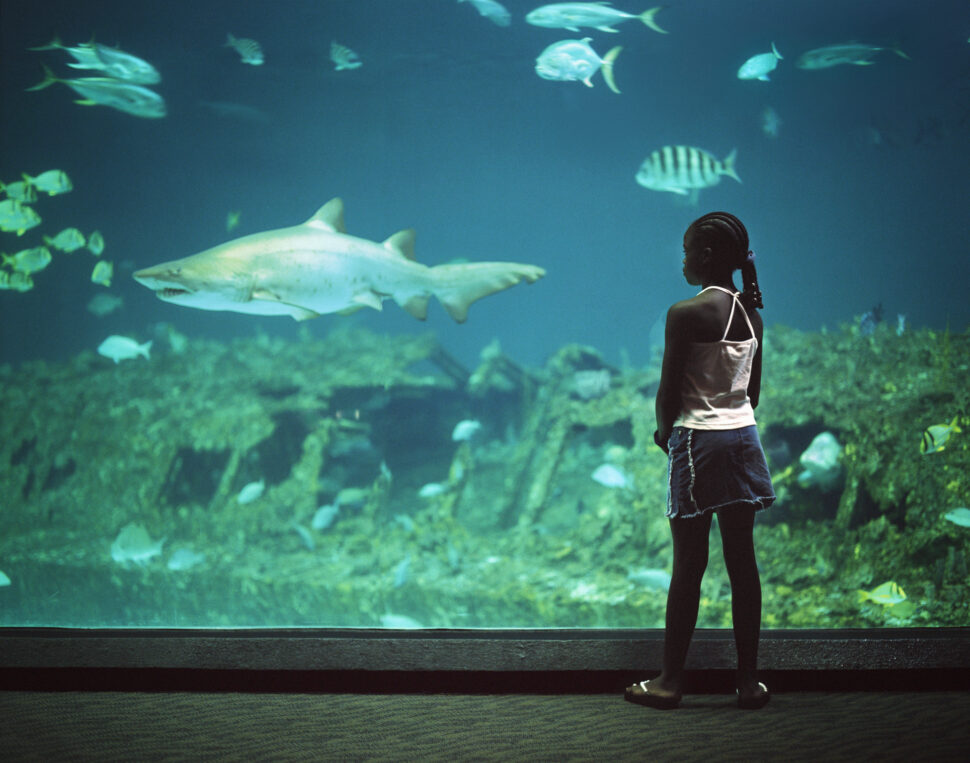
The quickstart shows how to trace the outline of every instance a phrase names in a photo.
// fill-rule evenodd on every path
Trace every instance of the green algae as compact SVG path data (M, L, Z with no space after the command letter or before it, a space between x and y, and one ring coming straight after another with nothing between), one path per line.
M0 591L2 625L205 627L296 626L376 627L404 616L426 627L662 627L666 594L627 579L633 569L670 570L671 550L664 504L667 461L653 442L653 399L659 367L615 369L593 347L563 346L542 368L523 368L491 344L476 369L464 369L429 336L389 337L347 329L318 340L288 342L263 336L226 344L194 339L180 352L153 351L152 360L113 364L88 352L62 364L36 362L0 370L0 479L7 495L0 519L0 563L12 582ZM816 334L776 326L767 330L760 427L781 499L759 518L755 534L764 587L764 627L966 626L970 532L942 518L970 496L970 401L965 381L970 360L970 335L920 330L897 336L881 325L868 337L851 326ZM830 493L798 485L788 467L819 431L832 431L844 447L845 483ZM711 535L711 562L702 589L700 627L730 627L730 591L716 532ZM111 560L110 544L130 521L167 540L163 557L124 567ZM919 454L921 431L957 416L961 429L940 453ZM907 592L907 607L860 602L859 593L891 579ZM308 527L318 505L342 504L334 524L305 540L292 526ZM631 476L630 488L608 488L592 480L592 471L607 461ZM187 570L169 570L164 562L177 546L205 553L205 561ZM454 424L472 417L483 427L469 443L450 440ZM262 479L267 490L252 504L235 501L241 486ZM428 482L445 486L434 495L418 495ZM577 378L598 384L578 395Z

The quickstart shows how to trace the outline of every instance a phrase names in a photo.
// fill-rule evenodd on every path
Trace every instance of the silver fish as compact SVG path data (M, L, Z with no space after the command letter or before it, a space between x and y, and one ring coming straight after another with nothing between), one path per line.
M596 72L602 70L604 80L613 92L620 93L613 76L613 64L622 49L621 45L614 47L602 58L589 46L590 37L579 40L563 40L548 46L536 60L535 72L544 79L562 81L582 81L588 88L593 86L591 79Z
M137 116L147 118L160 118L166 116L166 108L164 98L153 91L143 86L121 81L110 77L96 78L60 79L45 67L45 80L26 90L31 91L40 90L58 82L66 85L82 96L83 100L75 101L81 105L104 105Z
M828 68L842 64L863 65L872 65L875 55L884 50L890 50L907 61L910 57L896 47L888 48L852 42L828 46L807 51L800 56L796 63L796 67L807 70L816 70Z
M507 9L500 3L495 0L468 0L476 9L482 17L487 19L499 26L506 27L510 25L511 21L511 15ZM458 0L458 2L463 2L466 0Z
M617 32L613 25L638 17L643 23L656 32L666 34L667 32L658 26L654 17L664 6L657 6L637 15L612 8L608 2L568 2L545 5L535 9L526 15L527 23L537 26L551 28L560 28L576 32L581 27L589 27L606 32Z

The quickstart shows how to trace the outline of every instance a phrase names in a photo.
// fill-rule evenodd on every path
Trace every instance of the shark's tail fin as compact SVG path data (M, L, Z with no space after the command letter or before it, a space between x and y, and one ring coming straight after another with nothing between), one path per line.
M466 320L469 306L478 299L511 287L524 280L532 284L546 273L543 269L533 265L504 262L479 262L475 263L441 265L431 268L432 291L452 318L460 324ZM413 304L414 300L402 305L409 312L416 317L422 318L426 309L427 297L421 306Z

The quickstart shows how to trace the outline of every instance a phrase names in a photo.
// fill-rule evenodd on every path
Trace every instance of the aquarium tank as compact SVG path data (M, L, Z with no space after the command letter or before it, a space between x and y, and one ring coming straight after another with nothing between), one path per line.
M970 6L956 0L685 0L656 7L634 0L543 6L536 0L201 0L197 2L2 0L0 99L0 627L199 628L301 627L494 629L662 627L673 556L665 503L667 464L653 437L667 307L696 293L681 275L683 231L712 209L733 212L748 226L764 299L764 372L758 420L778 500L758 516L755 532L767 629L967 626L970 549L970 314L967 227L970 186ZM701 628L730 627L730 588L714 531L699 615Z

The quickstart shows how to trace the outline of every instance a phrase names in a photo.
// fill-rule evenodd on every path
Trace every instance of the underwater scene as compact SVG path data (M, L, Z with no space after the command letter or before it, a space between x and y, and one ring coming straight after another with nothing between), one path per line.
M666 309L696 292L681 275L683 231L712 209L734 212L748 227L764 299L764 366L758 424L778 498L755 525L765 629L970 626L970 313L967 226L970 191L970 6L959 0L721 0L543 4L538 0L0 1L0 626L143 627L662 628L673 553L665 510L667 456L652 442ZM715 531L697 625L731 627L730 589Z

